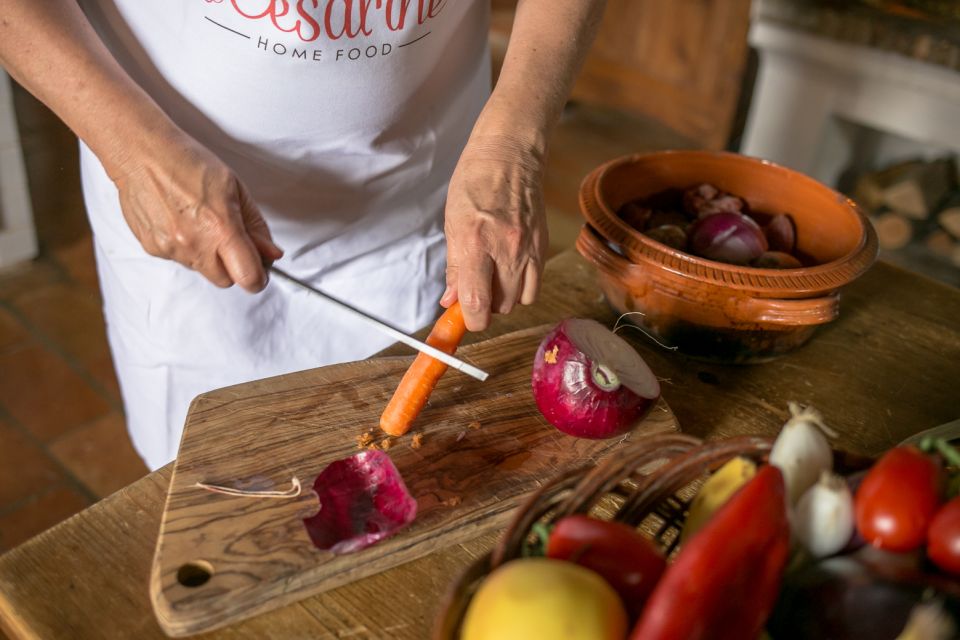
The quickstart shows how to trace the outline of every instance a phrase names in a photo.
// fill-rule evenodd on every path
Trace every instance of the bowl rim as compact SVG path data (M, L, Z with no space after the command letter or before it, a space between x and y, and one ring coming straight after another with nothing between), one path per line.
M630 154L611 159L592 170L581 182L579 197L581 214L604 240L620 245L625 256L634 263L652 263L675 274L734 289L765 293L775 290L803 291L812 295L836 290L862 275L876 260L879 250L879 242L873 227L857 203L845 195L802 173L767 160L727 151L691 150L663 150ZM832 195L857 218L862 232L857 247L838 259L811 267L779 270L732 265L702 258L680 251L649 238L620 219L601 197L604 181L611 171L625 164L665 157L708 157L761 166L767 171L772 170L787 173L795 180Z

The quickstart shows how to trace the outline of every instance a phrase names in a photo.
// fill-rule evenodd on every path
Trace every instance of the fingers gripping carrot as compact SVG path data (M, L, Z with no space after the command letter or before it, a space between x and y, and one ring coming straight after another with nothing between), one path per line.
M437 383L449 366L423 353L419 353L410 367L406 372L394 394L381 416L380 426L383 431L392 436L400 436L407 432L427 401ZM454 353L466 332L463 316L459 302L455 302L439 318L426 340L428 344L448 354Z

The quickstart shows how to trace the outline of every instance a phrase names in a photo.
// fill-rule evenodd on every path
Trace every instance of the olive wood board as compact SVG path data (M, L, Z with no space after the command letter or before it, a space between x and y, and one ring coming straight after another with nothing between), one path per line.
M183 637L217 628L383 571L506 525L513 509L545 480L571 467L598 461L630 441L645 435L679 430L673 413L662 399L627 437L591 441L565 435L548 424L537 409L530 388L531 366L537 348L549 325L514 332L462 348L457 355L491 373L483 384L450 369L441 380L410 433L395 440L387 451L419 506L416 520L396 535L355 553L337 555L314 547L301 520L319 511L318 499L312 488L314 479L330 462L358 453L357 437L373 428L379 439L378 417L413 357L378 358L329 366L229 387L199 395L190 406L165 505L151 573L150 596L158 621L168 636ZM213 493L195 485L199 482L255 490L285 490L294 476L302 482L303 492L295 498L268 499ZM415 433L422 434L419 448L412 447Z

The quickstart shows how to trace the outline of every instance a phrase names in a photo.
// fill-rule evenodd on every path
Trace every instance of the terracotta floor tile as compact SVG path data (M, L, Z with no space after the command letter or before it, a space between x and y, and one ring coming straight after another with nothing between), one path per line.
M77 240L71 244L56 248L52 250L54 258L63 268L68 278L84 287L88 290L100 295L99 283L95 261L92 237L88 234Z
M39 446L15 428L0 420L0 513L7 506L22 499L26 496L44 491L53 485L64 480L63 475L55 461Z
M96 495L102 498L146 475L149 471L133 448L128 436L123 416L117 411L84 427L74 430L50 444L50 451L71 473Z
M19 296L12 301L17 310L38 330L87 370L118 403L119 393L109 347L107 342L100 298L96 293L69 283L57 283Z
M33 343L25 347L0 354L0 403L10 415L42 441L49 441L75 428L107 414L111 408L108 402L58 356Z
M10 549L84 509L91 504L90 500L68 485L59 485L43 493L29 498L18 507L10 511L0 512L0 552Z
M0 308L0 352L15 346L23 342L28 339L29 335L21 323L7 310Z

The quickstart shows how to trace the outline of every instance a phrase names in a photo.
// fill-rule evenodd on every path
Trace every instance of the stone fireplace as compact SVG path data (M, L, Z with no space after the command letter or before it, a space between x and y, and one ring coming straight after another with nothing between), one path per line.
M915 171L927 162L952 161L960 152L960 2L888 2L881 0L850 2L803 0L758 0L754 5L749 41L758 54L760 66L740 151L798 169L852 196L865 176L907 164ZM959 203L955 161L949 186L922 221L909 217L911 244L883 249L880 256L960 287L960 240L936 220L941 211ZM926 247L927 236L937 231L935 248ZM891 212L882 208L871 211L874 219ZM956 247L943 244L950 239Z

